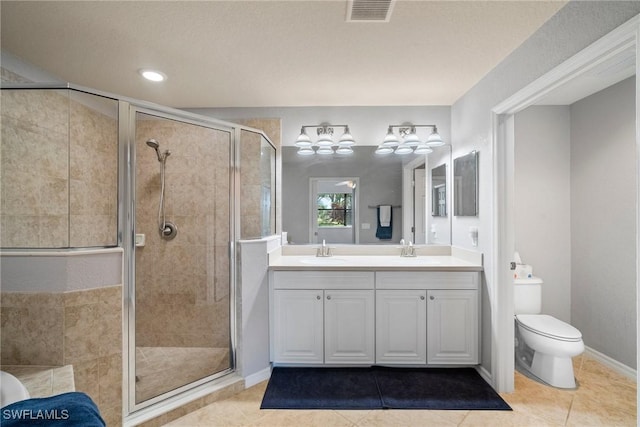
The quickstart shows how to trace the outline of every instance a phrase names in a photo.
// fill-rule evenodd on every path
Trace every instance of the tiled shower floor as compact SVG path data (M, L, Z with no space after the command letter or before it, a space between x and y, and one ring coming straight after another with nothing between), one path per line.
M529 426L533 427L554 426L637 426L636 383L620 375L585 355L574 358L575 374L580 385L577 390L562 390L542 385L517 372L515 374L515 392L500 394L514 411L435 411L413 410L373 410L369 411L351 410L259 410L267 382L261 383L225 400L216 402L165 425L173 427L182 426L276 426L280 427L291 426L409 426L413 427L424 426Z
M179 387L204 377L223 370L229 368L229 350L225 348L178 347L136 347L136 398L138 402L146 400L159 394Z

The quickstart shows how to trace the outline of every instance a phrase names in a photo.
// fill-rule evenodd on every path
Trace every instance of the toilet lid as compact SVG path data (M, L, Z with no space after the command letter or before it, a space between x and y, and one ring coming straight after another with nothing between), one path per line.
M581 332L574 327L549 315L529 315L522 314L516 315L516 319L521 326L535 333L555 339L566 341L580 341L582 338Z

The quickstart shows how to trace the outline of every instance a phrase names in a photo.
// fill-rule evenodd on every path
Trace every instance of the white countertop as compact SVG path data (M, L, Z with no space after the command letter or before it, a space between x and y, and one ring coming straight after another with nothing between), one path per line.
M283 255L270 258L269 267L273 270L363 270L434 271L483 271L482 264L451 256L428 256L406 257L387 255L337 255L329 257L318 257L311 255Z

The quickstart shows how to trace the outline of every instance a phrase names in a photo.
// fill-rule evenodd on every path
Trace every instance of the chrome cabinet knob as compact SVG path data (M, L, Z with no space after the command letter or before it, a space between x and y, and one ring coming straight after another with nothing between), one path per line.
M425 300L425 296L421 295L420 298L421 300Z
M329 294L327 297L327 300L331 300L331 296Z
M321 296L317 295L317 300L320 300L321 298Z
M434 296L430 296L430 300L434 300L436 298Z

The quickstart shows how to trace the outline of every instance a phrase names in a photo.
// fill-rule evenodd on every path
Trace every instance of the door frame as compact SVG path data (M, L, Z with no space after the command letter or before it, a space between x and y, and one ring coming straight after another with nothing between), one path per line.
M414 169L424 164L426 170L428 161L426 155L419 157L404 165L403 164L402 179L402 216L402 228L403 226L402 238L408 242L414 240L414 232L412 228L414 224ZM425 230L427 229L427 225L425 223Z
M491 368L493 384L498 392L510 392L514 390L514 321L513 288L509 266L515 250L514 207L514 164L515 136L514 115L535 103L555 89L588 71L601 63L630 48L634 48L636 53L636 77L640 68L640 15L637 15L542 76L496 106L492 110L492 123L493 175L492 182L494 215L493 220L493 239L492 250L495 261L491 268L495 281L489 292L493 294L492 329L495 333L491 346ZM636 107L636 170L640 170L640 111ZM636 250L640 253L640 240L637 233L640 228L640 216L638 212L638 202L640 195L638 188L639 177L636 175L636 187L638 192L636 204L636 238L637 246ZM636 260L636 290L640 279L640 263ZM640 100L640 87L636 78L636 106ZM636 292L638 296L637 305L640 301L640 295Z
M432 206L432 202L430 197L430 192L427 191L427 180L431 179L427 175L426 163L424 168L420 167L413 168L413 222L412 226L413 234L413 244L427 244L427 215L431 212ZM423 171L424 176L422 182L423 195L422 196L424 200L419 205L417 190L421 187L416 176L418 170ZM419 231L422 231L422 241L418 241ZM419 212L418 206L422 206L422 212ZM423 220L421 225L419 221L421 217ZM420 224L422 229L419 229Z

